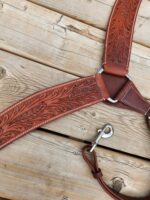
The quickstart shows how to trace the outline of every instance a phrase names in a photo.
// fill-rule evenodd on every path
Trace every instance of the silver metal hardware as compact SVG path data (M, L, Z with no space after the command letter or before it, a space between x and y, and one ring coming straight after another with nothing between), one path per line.
M132 79L130 75L128 74L126 74L126 78L128 78L128 80L132 81Z
M104 68L101 66L102 67L98 68L97 73L102 74L104 72ZM125 77L130 80L132 80L131 76L128 74L126 74Z
M94 142L92 144L92 148L91 146L90 152L92 153L95 148L98 144L99 140L102 138L106 139L111 137L113 134L114 133L113 128L110 124L106 124L103 128L98 130L97 133L98 131L98 136Z
M97 71L97 73L102 74L104 72L104 68L102 67L100 67Z
M107 100L111 103L115 104L116 103L118 102L117 98L116 100L111 98L110 96ZM104 68L101 66L97 71L97 73L102 74L104 72ZM127 74L125 75L127 79L131 81L132 79L129 74Z
M117 98L116 100L115 100L109 97L110 98L107 98L108 101L114 104L118 102Z

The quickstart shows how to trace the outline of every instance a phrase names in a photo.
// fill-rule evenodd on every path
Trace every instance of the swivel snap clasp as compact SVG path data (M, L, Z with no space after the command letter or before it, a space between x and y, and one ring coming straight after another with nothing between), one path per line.
M98 129L97 133L98 131L98 136L94 142L92 144L92 148L91 146L90 152L92 153L94 149L95 149L98 144L100 139L103 138L108 139L106 138L110 138L113 134L114 133L112 125L108 124L106 124L102 129Z

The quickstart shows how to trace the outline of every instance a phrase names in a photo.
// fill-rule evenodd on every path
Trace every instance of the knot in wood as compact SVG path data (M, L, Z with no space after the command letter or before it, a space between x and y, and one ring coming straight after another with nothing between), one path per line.
M0 65L0 79L1 79L5 76L6 72L6 70L2 67Z
M117 192L119 193L122 189L124 186L125 188L125 184L123 179L119 177L116 177L112 179L112 189Z

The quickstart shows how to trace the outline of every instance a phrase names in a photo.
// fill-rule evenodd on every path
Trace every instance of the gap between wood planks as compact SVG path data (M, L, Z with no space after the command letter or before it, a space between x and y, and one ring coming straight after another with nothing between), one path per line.
M17 54L54 68L71 74L75 74L79 77L94 74L101 63L101 59L103 52L103 42L100 40L104 40L104 32L77 21L64 16L62 19L62 15L28 2L24 1L18 4L9 0L4 0L3 8L0 14L2 18L1 23L1 31L0 35L1 41L1 49L11 52L15 52ZM133 43L131 62L130 72L136 85L137 85L144 96L149 99L149 76L148 78L150 64L149 49L137 44ZM25 5L29 7L26 11L22 11ZM8 20L10 15L13 20ZM93 37L97 37L96 41ZM38 46L42 47L39 50ZM96 42L98 38L99 42ZM143 80L144 82L144 88L143 85Z
M0 197L0 200L11 200L13 199L8 199Z
M84 140L89 141L93 140L94 134L98 128L109 122L115 127L115 132L114 137L111 138L111 142L102 140L101 144L110 148L119 150L123 151L143 157L149 158L149 136L145 121L143 116L137 113L125 110L113 108L106 105L102 103L101 105L95 105L77 112L48 124L44 125L43 128L64 134L70 136ZM35 92L54 85L71 80L75 79L78 77L60 71L37 63L13 54L8 53L4 51L0 52L1 71L3 75L1 75L1 92L0 105L1 111L14 103L19 100L26 97ZM125 142L129 140L128 144L127 146ZM42 76L45 79L41 79Z
M9 50L4 49L6 48L1 48L0 46L0 50L1 50L5 52L10 53L16 56L20 56L19 57L27 59L34 62L45 66L46 67L50 67L54 69L58 70L58 68L45 63L46 62L42 62L41 60L34 59L30 57L27 55L28 56L24 55L23 55L19 53ZM65 71L67 70L59 69L59 71L70 74L71 75L76 76L78 75L76 75L73 73ZM78 77L82 78L80 77L84 77L82 76L78 76ZM150 99L145 98L148 100Z
M109 1L109 4L104 1L92 0L88 1L84 0L80 5L80 0L79 2L75 1L77 2L70 1L70 5L68 4L67 3L66 8L64 5L68 2L65 0L62 5L61 0L59 4L59 1L55 3L51 1L35 0L28 0L28 1L40 6L51 10L60 13L65 16L67 16L73 19L77 20L86 24L102 30L106 31L107 24L106 20L109 21L109 16L110 14L115 1ZM135 33L140 30L142 26L149 23L150 17L148 14L148 9L149 3L150 2L145 0L141 5L138 14L138 18L140 18L140 20L135 27ZM140 33L142 33L142 31L138 33L138 38L137 35L135 41L137 44L141 44L146 47L150 47L150 46L149 42L148 44L143 40L144 42L138 40L140 37ZM81 6L87 7L83 13L85 14L81 14ZM95 13L93 12L89 12L90 9L95 9ZM102 6L103 4L105 8L103 13ZM99 13L100 9L102 12L102 14ZM103 21L99 19L102 17ZM98 7L99 11L95 8ZM96 16L91 16L93 15L98 15ZM145 8L146 10L143 9ZM105 17L106 21L104 18Z
M44 131L53 135L55 135L66 138L70 138L71 140L87 144L92 144L90 143L94 141L92 141L90 142L86 140L81 140L83 139L76 138L72 136L69 136L64 134L49 130L45 128L39 127L41 128L39 128L36 130L43 131ZM113 149L113 148L102 145L99 143L97 146L97 148L102 147L104 149L119 153L121 153L123 155L131 156L142 160L149 161L150 161L150 159L148 158L147 158L137 155L122 151L117 149Z
M9 50L8 50L1 48L0 49L1 50L5 52L10 53L14 55L19 56L19 57L27 59L36 63L44 65L46 67L50 67L54 69L58 70L58 68L45 63L46 62L39 61L36 59L31 58L27 55L28 56L24 55L23 55L19 53ZM71 75L76 76L80 78L84 77L80 75L77 76L76 74L69 72L65 71L67 70L59 69L59 71L70 74ZM150 98L145 97L146 100L150 102Z
M84 161L81 154L81 150L85 143L79 141L75 141L70 138L62 137L63 136L48 133L45 131L36 130L21 138L4 149L0 155L1 161L0 166L0 170L2 186L0 188L3 196L12 199L22 199L26 200L30 199L35 200L41 200L41 197L44 193L43 200L56 199L62 199L63 196L68 196L68 198L73 200L80 199L99 199L99 195L103 199L111 199L103 191L96 181L92 176L88 167ZM149 178L150 171L149 164L146 160L138 159L133 156L129 156L102 148L97 148L98 162L102 169L106 183L111 187L115 185L114 179L119 178L123 180L124 183L118 192L121 192L130 195L137 196L137 197L146 195L149 191ZM135 182L138 178L139 182ZM55 195L54 198L49 198ZM11 188L9 184L9 183L11 183ZM26 196L28 190L28 196Z
M87 21L79 19L80 18L77 19L76 17L76 19L72 16L68 14L65 12L60 11L59 9L55 9L51 7L51 8L45 5L44 5L41 3L36 2L32 0L26 0L34 4L45 8L53 11L59 13L63 15L61 16L65 16L74 19L72 20L77 20L78 21L86 24L92 26L101 30L105 31L105 29L101 27L101 28L95 25L95 27L92 23L88 23Z

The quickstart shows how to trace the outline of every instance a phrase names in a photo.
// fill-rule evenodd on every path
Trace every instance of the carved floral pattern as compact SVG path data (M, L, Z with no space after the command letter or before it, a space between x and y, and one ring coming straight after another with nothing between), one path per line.
M140 0L119 0L116 5L114 9L115 9L115 12L113 12L109 27L108 27L106 51L105 52L105 63L112 63L120 66L121 65L128 67L128 63L130 56L130 52L132 36L132 32L134 27L134 20L136 16L136 13L138 6L139 8Z
M9 108L0 115L0 149L7 144L7 142L11 141L38 127L44 124L62 116L72 112L78 109L86 106L90 104L93 104L101 100L102 98L99 88L96 83L95 76L90 76L92 77L83 78L73 81L68 82L68 83L49 88L39 92L21 101Z

